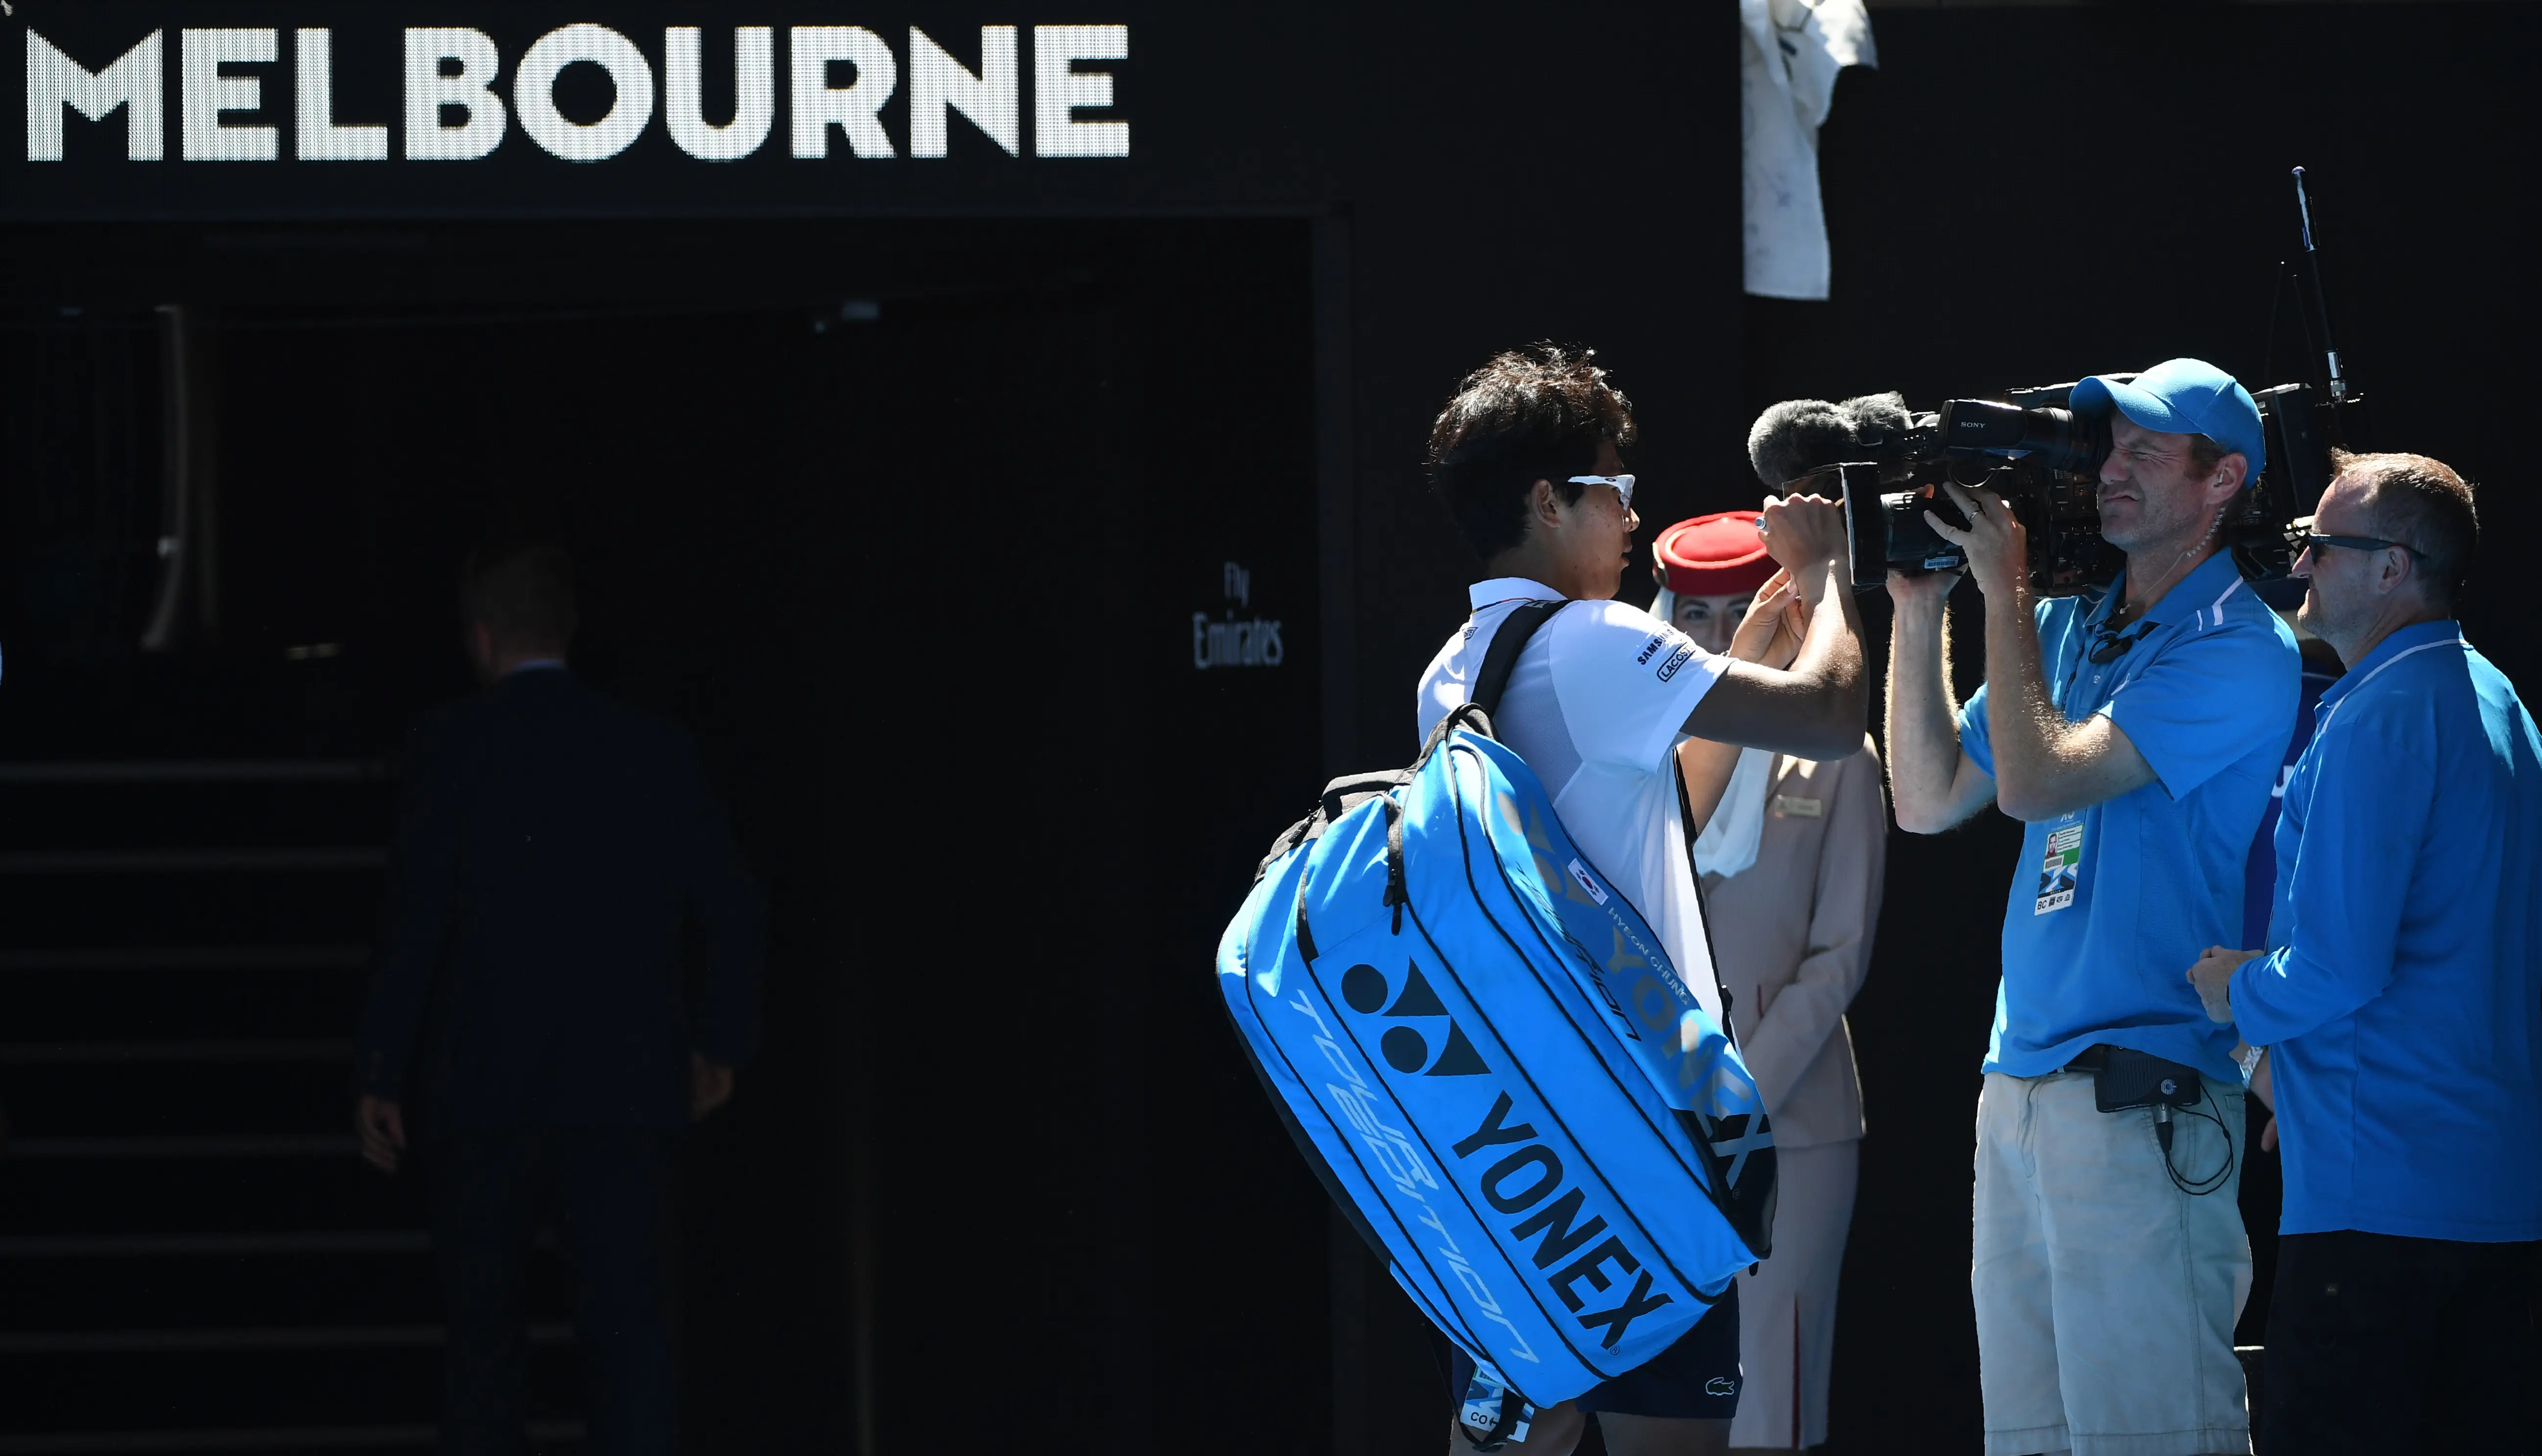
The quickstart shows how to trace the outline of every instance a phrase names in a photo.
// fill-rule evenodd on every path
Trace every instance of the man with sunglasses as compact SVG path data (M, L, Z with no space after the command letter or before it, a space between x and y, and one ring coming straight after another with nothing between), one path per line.
M1495 732L1537 774L1572 838L1610 883L1622 885L1681 966L1709 965L1672 752L1685 735L1828 761L1859 752L1868 706L1854 605L1839 565L1846 540L1838 506L1813 496L1766 504L1757 523L1766 548L1790 573L1807 618L1797 656L1782 670L1706 652L1676 627L1613 599L1632 556L1634 482L1618 453L1636 438L1629 405L1589 353L1543 345L1500 355L1468 377L1437 418L1429 446L1434 484L1486 575L1469 590L1470 616L1443 646L1421 681L1415 728L1420 737L1468 694L1499 626L1525 602L1563 602L1517 656L1493 720ZM1539 1413L1526 1438L1502 1448L1513 1456L1567 1456L1595 1412L1614 1456L1708 1456L1725 1450L1741 1388L1737 1280L1671 1349L1580 1397ZM1460 1400L1474 1368L1458 1350L1452 1379ZM1699 998L1718 999L1709 977L1687 977ZM1472 1453L1470 1431L1455 1427L1450 1450Z
M2027 826L2002 922L2000 983L1978 1115L1972 1283L1979 1337L1987 1456L2065 1451L2186 1456L2248 1451L2247 1415L2232 1335L2250 1279L2250 1251L2236 1204L2244 1094L2230 1032L2210 1022L2178 969L2205 947L2239 937L2243 867L2293 728L2301 664L2291 632L2243 584L2216 535L2221 512L2266 464L2262 427L2252 397L2220 369L2178 358L2132 378L2083 380L2070 397L2078 413L2109 413L2114 447L2098 473L2103 536L2127 553L2125 570L2107 589L2032 602L2023 528L1991 491L1950 488L1970 526L1928 522L1962 547L1984 600L1986 685L1954 711L1943 617L1954 574L1894 575L1889 747L1897 817L1907 832L1937 834L1994 804Z
M2323 694L2316 731L2288 781L2275 842L2279 872L2265 954L2215 947L2188 973L2214 1020L2237 1024L2255 1089L2275 1098L2285 1178L2278 1268L2267 1332L2264 1429L2268 1450L2312 1453L2530 1449L2536 1240L2542 1240L2542 948L2533 919L2542 901L2542 739L2507 679L2464 641L2453 611L2478 534L2472 490L2451 469L2422 456L2342 457L2294 574L2309 579L2299 620L2337 649L2350 671Z

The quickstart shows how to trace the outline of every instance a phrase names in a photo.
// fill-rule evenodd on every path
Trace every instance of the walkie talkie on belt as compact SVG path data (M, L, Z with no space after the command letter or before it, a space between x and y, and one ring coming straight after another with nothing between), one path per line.
M2151 1109L2154 1128L2169 1176L2184 1191L2198 1196L2219 1189L2232 1170L2231 1136L2219 1118L2197 1110L2206 1096L2203 1074L2196 1068L2127 1048L2098 1043L2068 1062L2065 1070L2090 1073L2095 1079L2095 1109L2106 1114ZM2227 1151L2223 1170L2194 1183L2184 1180L2170 1162L2174 1133L2173 1112L2180 1109L2215 1122L2225 1135Z

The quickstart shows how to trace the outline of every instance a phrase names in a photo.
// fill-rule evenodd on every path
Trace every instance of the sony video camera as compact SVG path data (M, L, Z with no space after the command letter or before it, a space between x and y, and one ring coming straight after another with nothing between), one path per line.
M1775 405L1758 420L1750 446L1760 473L1802 467L1778 488L1843 498L1848 529L1852 579L1858 590L1878 587L1892 568L1912 572L1961 569L1965 554L1924 521L1925 511L1958 528L1968 523L1940 482L1993 489L2027 530L2030 586L2041 595L2070 594L2112 580L2124 556L2101 536L2097 506L2098 473L2112 446L2108 417L2071 411L2067 385L2011 391L2007 400L1952 400L1933 412L1909 412L1896 394L1843 401L1795 400ZM2365 449L2362 398L2329 399L2310 385L2288 384L2255 392L2267 443L2267 466L2226 507L2219 531L2247 580L2283 579L2300 549L2295 522L2308 519L2332 476L2331 449Z

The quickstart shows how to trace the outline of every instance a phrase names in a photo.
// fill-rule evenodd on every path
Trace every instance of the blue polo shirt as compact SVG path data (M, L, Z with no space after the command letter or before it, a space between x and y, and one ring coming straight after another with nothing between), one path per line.
M2124 599L2124 578L2101 593L2042 600L2035 611L2050 697L2069 723L2109 716L2155 771L2155 782L2050 822L2029 824L2006 905L1996 1015L1983 1069L2030 1077L2054 1072L2096 1042L2128 1047L2238 1081L2232 1029L2209 1022L2185 971L2209 947L2240 939L2244 867L2292 730L2299 697L2300 656L2292 633L2242 582L2228 554L2218 552L2179 581L2136 622L2112 635L2105 624ZM1990 775L1994 767L1982 687L1959 716L1961 747Z
M2275 840L2279 869L2267 955L2242 965L2229 988L2243 1038L2270 1048L2283 1165L2282 1233L2347 1230L2476 1243L2542 1239L2542 739L2507 680L2443 620L2413 625L2389 636L2323 693L2318 728L2288 784Z

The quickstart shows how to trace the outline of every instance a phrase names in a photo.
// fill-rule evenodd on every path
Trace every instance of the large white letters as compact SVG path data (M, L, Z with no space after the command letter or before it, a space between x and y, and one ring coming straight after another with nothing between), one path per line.
M577 23L549 33L531 45L516 69L512 100L524 131L543 148L563 160L586 163L605 160L623 151L638 137L651 118L655 86L650 65L638 47L625 35L597 24ZM609 75L616 91L612 109L595 122L575 123L556 109L552 88L565 66L585 62L600 65Z
M118 107L126 108L127 158L134 161L158 161L164 157L164 96L163 32L153 32L101 72L93 74L30 28L26 36L26 85L27 160L61 161L64 154L63 109L70 107L92 121L101 121Z
M388 127L381 125L339 125L334 120L331 31L323 28L303 28L296 32L296 156L303 161L380 161L389 157Z
M701 26L667 25L659 55L610 24L564 24L530 42L508 75L503 50L487 31L466 26L404 27L402 125L370 88L386 77L358 77L339 91L334 63L341 23L295 28L293 47L280 46L281 28L181 28L176 77L166 76L165 30L152 32L94 73L33 29L26 34L26 154L29 161L63 161L70 110L101 125L121 110L127 159L152 162L168 157L168 107L179 110L179 155L189 161L471 161L494 155L515 120L543 151L574 164L607 161L635 149L659 110L664 131L686 157L716 164L760 157L768 148L781 99L789 104L791 156L811 162L830 158L840 135L855 159L946 158L956 113L1010 158L1128 158L1131 122L1115 111L1117 66L1130 55L1128 25L980 25L976 68L960 32L950 46L912 25L905 53L862 25L811 25L788 28L785 79L776 52L779 27L732 26L730 111ZM557 108L556 85L577 64L599 65L612 79L615 101L597 121L571 120ZM258 70L292 63L293 126ZM896 140L883 114L902 91L906 65L908 136ZM81 141L84 158L111 138ZM1026 29L1033 53L1028 65L1020 54Z
M508 121L503 102L488 89L499 69L499 55L493 40L482 31L466 28L409 28L406 32L406 119L405 156L410 160L473 160L490 154L501 142ZM461 126L444 126L441 112L444 106L463 107L468 117ZM441 74L444 60L456 60L462 69L455 76Z
M851 27L792 27L789 38L791 72L792 151L795 158L816 160L828 155L828 127L835 122L843 129L857 158L891 158L896 152L879 118L879 109L897 87L897 63L886 43L869 29ZM856 70L852 85L833 89L827 81L831 62L850 61Z
M184 158L188 161L272 161L278 156L278 128L258 124L223 124L222 111L262 109L262 80L253 76L222 76L218 67L223 63L271 63L279 58L277 32L271 29L186 29L181 32L181 128Z
M947 107L960 111L1011 156L1020 155L1018 38L1014 26L981 27L981 72L975 76L926 34L914 27L910 29L910 155L922 158L942 158L947 152Z
M772 127L775 101L772 28L755 26L736 28L734 40L736 105L732 122L720 126L709 125L703 115L701 31L693 27L668 27L665 36L664 122L675 143L690 156L716 163L750 157L765 141Z
M1124 60L1128 54L1128 27L1123 25L1034 27L1035 70L1035 152L1039 157L1127 157L1131 148L1127 121L1077 121L1072 116L1073 108L1109 108L1112 104L1112 76L1107 72L1076 72L1072 65L1077 60Z

